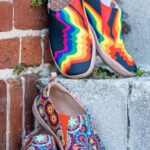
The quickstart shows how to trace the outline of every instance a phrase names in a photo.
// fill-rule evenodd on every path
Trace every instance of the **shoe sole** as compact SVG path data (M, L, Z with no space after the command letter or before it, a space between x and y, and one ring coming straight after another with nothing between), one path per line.
M94 68L96 60L96 45L94 37L91 30L90 26L89 24L90 33L92 34L90 34L92 38L92 45L93 47L92 51L93 51L92 55L91 64L87 72L86 72L82 74L76 75L72 75L72 76L64 74L60 69L56 62L55 61L55 60L52 53L52 47L51 49L50 39L49 42L50 48L51 50L50 50L52 58L56 67L57 67L60 73L64 76L68 78L75 79L79 79L87 77L91 74Z
M33 114L36 119L41 125L44 129L48 131L52 136L54 136L55 139L60 149L60 150L64 150L62 145L60 141L57 136L52 130L45 122L44 120L43 122L43 120L39 114L37 109L36 106L36 101L35 99L33 106L32 105L32 110Z
M123 76L127 77L131 76L135 76L135 73L132 73L130 72L121 65L116 61L110 57L108 55L101 47L98 40L95 32L92 26L91 25L91 29L95 39L97 49L98 53L104 62L117 73Z

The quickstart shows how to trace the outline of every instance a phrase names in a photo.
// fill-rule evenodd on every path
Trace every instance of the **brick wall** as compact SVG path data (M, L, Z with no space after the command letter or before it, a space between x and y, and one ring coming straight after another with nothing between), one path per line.
M22 136L28 131L33 129L34 125L34 118L32 114L32 105L35 98L37 94L36 86L35 77L34 75L26 75L21 78L5 80L0 80L0 150L18 150L21 148Z
M39 7L34 9L31 5L31 0L0 0L0 69L13 68L15 67L21 63L23 63L28 66L33 66L48 63L51 61L50 57L48 37L47 22L48 21L47 16L47 10L46 6Z
M51 59L49 45L47 25L47 10L46 6L35 8L31 7L31 0L0 0L0 71L7 75L8 69L12 70L17 66L22 63L26 65L31 67L38 66L51 62ZM22 77L14 79L5 79L0 80L0 150L19 150L21 147L22 136L24 135L26 131L33 129L34 119L32 113L32 105L35 98L37 94L35 82L35 75L26 75Z

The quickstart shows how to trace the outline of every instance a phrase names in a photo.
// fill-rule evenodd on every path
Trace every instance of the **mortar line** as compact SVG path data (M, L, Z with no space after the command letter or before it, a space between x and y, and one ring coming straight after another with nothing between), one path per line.
M20 40L19 53L19 64L21 64L22 58L22 38L20 36L19 42Z
M131 125L130 114L129 101L129 99L132 93L132 86L129 82L129 91L127 99L127 150L130 150L130 136L131 132L130 129Z
M43 67L44 61L44 52L45 54L44 49L44 38L42 36L41 40L41 44L42 56L41 64Z
M23 94L22 99L22 104L23 108L22 109L22 140L24 138L25 134L25 78L23 77L21 77L22 81L22 96Z
M14 38L18 37L18 38L22 37L31 36L41 36L39 37L43 36L46 36L47 32L48 34L48 30L49 29L45 28L41 30L35 30L29 29L25 30L21 30L13 28L11 31L1 32L0 33L0 39L2 40Z
M13 6L13 17L12 24L13 26L12 30L15 29L15 15L14 10L15 12L14 3L12 0Z
M7 86L7 97L6 112L6 150L9 150L9 144L10 140L9 142L10 132L10 107L11 103L10 96L10 85L7 80L4 80Z

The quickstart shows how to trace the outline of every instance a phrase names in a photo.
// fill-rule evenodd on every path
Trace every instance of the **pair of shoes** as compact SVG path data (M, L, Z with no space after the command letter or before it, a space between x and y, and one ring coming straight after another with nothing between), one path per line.
M105 149L100 138L97 133L93 124L92 123L90 114L87 112L85 108L78 103L78 99L71 94L63 85L56 81L55 80L56 75L54 75L51 80L48 84L37 97L33 105L33 113L36 119L40 124L47 132L50 136L56 140L51 139L47 137L47 139L46 144L51 142L52 141L56 141L57 144L60 150L105 150ZM34 143L29 145L29 147L33 147L35 142ZM56 147L54 143L50 145L55 147ZM31 140L27 140L25 141L29 141ZM36 136L35 139L37 139ZM46 135L41 135L44 136ZM23 144L26 145L28 144Z
M132 76L136 74L137 68L135 62L126 50L123 42L122 29L122 12L117 3L112 0L109 5L104 4L101 0L49 0L48 6L49 14L49 33L50 41L52 56L56 66L63 75L70 78L82 78L86 77L91 74L95 65L96 57L96 48L99 55L105 63L115 71L121 75L126 76ZM61 8L57 9L59 5Z

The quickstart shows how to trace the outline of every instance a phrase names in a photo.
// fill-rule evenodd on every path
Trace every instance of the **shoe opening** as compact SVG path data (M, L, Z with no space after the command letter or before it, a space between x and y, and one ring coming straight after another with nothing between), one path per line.
M62 86L58 83L54 83L56 84L52 84L50 90L50 98L52 102L53 105L58 112L63 114L71 116L72 115L82 115L87 114L86 110L82 107L68 91Z

